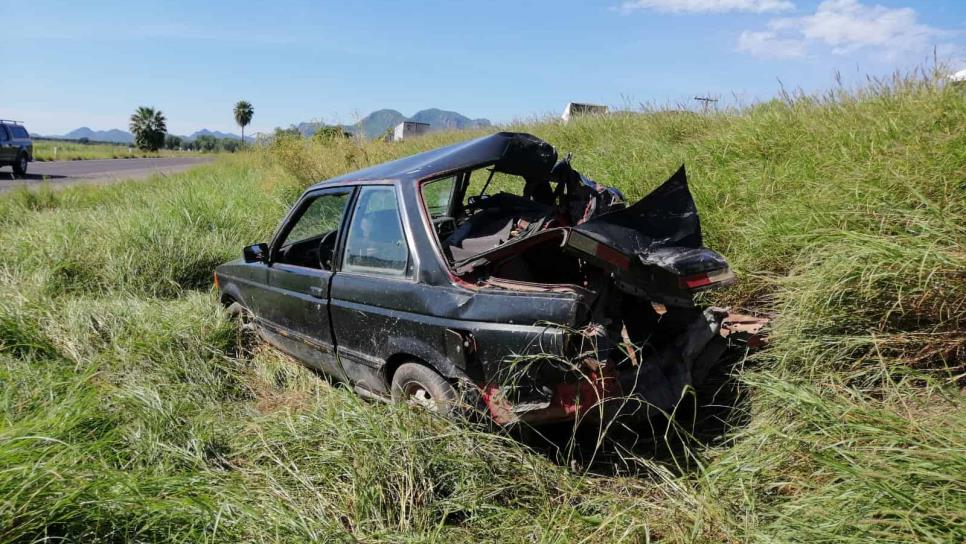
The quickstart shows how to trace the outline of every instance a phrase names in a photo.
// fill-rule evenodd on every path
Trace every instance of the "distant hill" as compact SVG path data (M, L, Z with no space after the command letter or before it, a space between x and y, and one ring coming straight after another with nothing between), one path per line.
M461 130L488 127L492 123L487 119L471 119L457 112L442 110L434 108L419 111L408 119L410 121L426 123L430 125L432 130Z
M459 130L486 127L492 125L488 119L471 119L457 112L432 108L420 111L409 117L394 109L380 109L369 114L353 125L343 125L343 129L354 134L359 134L369 139L374 139L384 134L393 127L404 121L410 121L426 123L430 125L430 130ZM319 127L321 123L303 122L295 126L303 136L311 136Z
M344 127L350 132L357 133L369 139L377 138L383 134L389 129L406 120L406 116L397 110L389 109L381 109L371 113L353 125Z
M78 140L86 137L89 141L106 142L110 142L128 144L133 143L134 139L131 133L117 129L113 129L104 131L93 130L87 127L81 127L61 136L49 136L52 138L58 138L68 140Z
M212 136L219 139L228 139L241 140L241 136L237 134L217 131L211 131L207 129L202 129L193 133L189 136L183 136L182 138L188 141L192 141L200 136ZM253 140L253 138L247 135L244 140L249 141Z
M104 131L94 130L87 127L81 127L63 135L56 135L46 136L49 138L69 140L77 140L85 138L93 142L108 142L126 144L130 144L134 142L134 138L132 134L126 131L114 129ZM228 139L241 140L240 136L236 134L217 131L211 131L207 129L202 129L193 133L189 136L180 136L184 141L192 141L202 135L212 136L219 139ZM246 141L253 141L252 137L246 136Z

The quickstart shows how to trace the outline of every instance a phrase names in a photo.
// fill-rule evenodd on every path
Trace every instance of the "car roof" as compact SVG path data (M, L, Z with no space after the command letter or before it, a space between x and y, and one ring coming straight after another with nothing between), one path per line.
M309 190L326 187L345 182L393 180L413 182L429 178L437 175L492 163L496 163L498 170L522 175L536 164L548 172L556 158L556 151L549 144L530 134L510 132L500 132L417 154L345 174L314 185Z

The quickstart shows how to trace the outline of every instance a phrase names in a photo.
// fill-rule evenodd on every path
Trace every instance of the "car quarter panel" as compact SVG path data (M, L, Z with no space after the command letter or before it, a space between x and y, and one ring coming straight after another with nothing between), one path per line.
M333 325L339 353L350 379L372 391L385 392L387 383L384 364L393 356L403 354L419 358L433 366L443 375L451 378L468 377L475 379L485 378L505 356L539 349L559 354L563 345L563 330L543 323L572 324L577 310L577 295L554 293L518 293L495 290L474 291L454 286L434 286L417 283L410 280L344 273L336 273L332 281L330 305ZM455 357L446 335L455 333L463 335L474 344L475 355L460 354Z

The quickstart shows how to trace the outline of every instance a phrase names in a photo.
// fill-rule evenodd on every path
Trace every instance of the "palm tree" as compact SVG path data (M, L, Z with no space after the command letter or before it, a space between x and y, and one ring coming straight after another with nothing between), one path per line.
M130 129L135 139L135 145L140 149L145 150L156 151L163 146L166 132L166 120L162 112L150 107L140 106L130 118Z
M236 122L241 128L242 144L244 144L244 129L250 122L254 114L254 109L251 103L243 100L236 103L234 107L234 117Z

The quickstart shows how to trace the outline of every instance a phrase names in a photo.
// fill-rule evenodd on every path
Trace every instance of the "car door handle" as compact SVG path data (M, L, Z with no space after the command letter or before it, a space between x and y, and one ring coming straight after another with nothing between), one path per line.
M321 287L313 287L315 286L309 288L309 294L316 298L322 299L326 298L325 290Z

